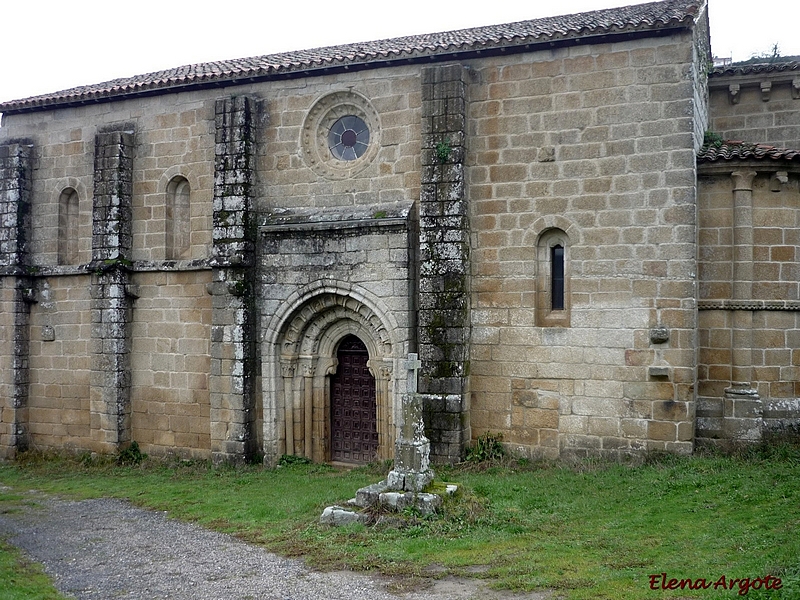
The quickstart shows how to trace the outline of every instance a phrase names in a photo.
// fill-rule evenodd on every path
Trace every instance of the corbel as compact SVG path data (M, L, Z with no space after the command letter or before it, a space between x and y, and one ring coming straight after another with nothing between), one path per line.
M740 84L729 84L729 95L730 103L735 105L739 103L740 97L739 95L740 91Z
M779 171L774 173L770 180L771 191L776 192L781 192L781 186L788 183L788 171Z
M771 92L772 86L772 82L768 81L763 81L760 83L760 87L762 95L762 101L767 103L770 99Z
M796 77L792 82L791 90L793 99L800 99L800 77Z

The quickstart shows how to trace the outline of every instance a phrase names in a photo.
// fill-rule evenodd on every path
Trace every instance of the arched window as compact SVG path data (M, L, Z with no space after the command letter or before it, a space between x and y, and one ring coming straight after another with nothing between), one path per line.
M550 247L551 295L551 310L564 310L565 306L565 258L564 247L558 243Z
M59 265L69 265L78 263L78 252L79 196L74 188L66 188L60 193L58 204L58 232L57 261Z
M190 221L190 189L189 182L183 176L176 176L169 181L166 191L166 238L165 243L167 260L176 260L188 257L190 248L190 236L191 232Z
M570 295L569 285L568 238L565 232L559 229L550 229L545 231L540 235L537 246L537 322L540 326L551 327L565 327L570 325Z

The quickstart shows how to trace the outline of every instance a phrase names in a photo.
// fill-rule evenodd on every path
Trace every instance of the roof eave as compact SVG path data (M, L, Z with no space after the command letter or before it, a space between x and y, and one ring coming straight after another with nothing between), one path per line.
M71 97L49 101L12 103L0 104L0 113L11 115L119 101L128 99L198 90L230 87L264 82L320 76L345 72L377 69L407 64L435 63L532 52L548 49L656 37L665 37L692 27L694 20L687 18L682 21L655 28L636 28L602 32L597 34L552 37L545 40L537 39L527 39L500 45L462 48L433 52L417 52L377 58L361 61L344 61L315 66L302 65L295 68L281 68L262 72L238 74L232 77L201 77L194 80L172 83L158 83L146 86L135 86L131 89L106 91L83 97Z
M728 158L720 157L714 160L705 159L698 157L697 162L698 175L730 175L733 170L748 169L762 173L773 173L783 171L800 174L800 157L792 159L767 157L752 157L742 158L736 157Z

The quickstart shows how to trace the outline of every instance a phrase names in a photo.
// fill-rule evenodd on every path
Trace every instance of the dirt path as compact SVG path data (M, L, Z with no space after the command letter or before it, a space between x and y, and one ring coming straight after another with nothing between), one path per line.
M0 515L0 536L24 551L34 560L42 563L62 594L81 600L152 600L159 599L182 600L336 600L418 600L434 598L445 600L543 600L551 596L541 593L518 595L490 590L479 580L449 578L436 581L426 589L398 595L388 591L403 587L390 579L347 572L318 572L308 569L302 561L283 558L229 536L170 519L165 513L143 510L123 501L110 499L67 501L37 495L18 509Z

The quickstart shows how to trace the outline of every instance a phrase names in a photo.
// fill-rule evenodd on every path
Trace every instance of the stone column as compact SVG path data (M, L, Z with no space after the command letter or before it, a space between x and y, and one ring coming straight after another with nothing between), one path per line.
M420 207L419 292L419 354L422 361L422 373L419 390L423 399L427 433L432 445L431 455L435 461L454 462L460 460L470 439L468 378L470 331L468 286L469 276L469 230L464 167L466 134L467 86L467 72L460 64L424 68L422 74L423 122L422 171Z
M381 460L391 459L395 441L394 438L394 420L392 410L392 401L391 390L393 369L391 365L382 365L378 364L376 371L376 395L377 415L379 442L379 447L382 451L378 458Z
M8 331L13 332L6 355L0 358L11 369L0 377L0 458L13 458L17 452L26 450L29 444L28 427L30 307L34 299L33 281L26 276L29 263L28 243L31 223L31 189L33 146L28 141L0 145L0 275L2 279L0 303L0 322Z
M304 440L303 448L305 457L309 459L313 460L313 394L314 368L310 362L302 364L303 384L303 405L302 410L303 414Z
M295 368L294 364L286 362L281 364L281 372L283 381L284 411L284 422L285 432L284 436L285 440L284 454L294 455L294 380Z
M95 144L92 252L91 268L93 272L91 288L92 306L92 366L90 395L91 433L95 449L104 452L117 452L122 445L130 441L130 344L131 301L128 295L131 239L134 133L130 128L101 131L96 135Z
M217 100L215 107L215 174L213 208L213 281L209 289L213 296L212 311L210 402L212 460L217 464L224 462L242 463L256 451L254 430L255 322L253 282L255 225L251 211L255 179L255 145L256 105L253 99L243 96Z
M731 386L725 390L723 414L723 428L728 439L760 440L763 409L759 394L752 384L753 344L753 312L744 306L735 306L731 316ZM754 272L753 253L753 181L756 175L756 171L736 171L731 174L733 182L733 262L732 301L744 304L752 300Z

